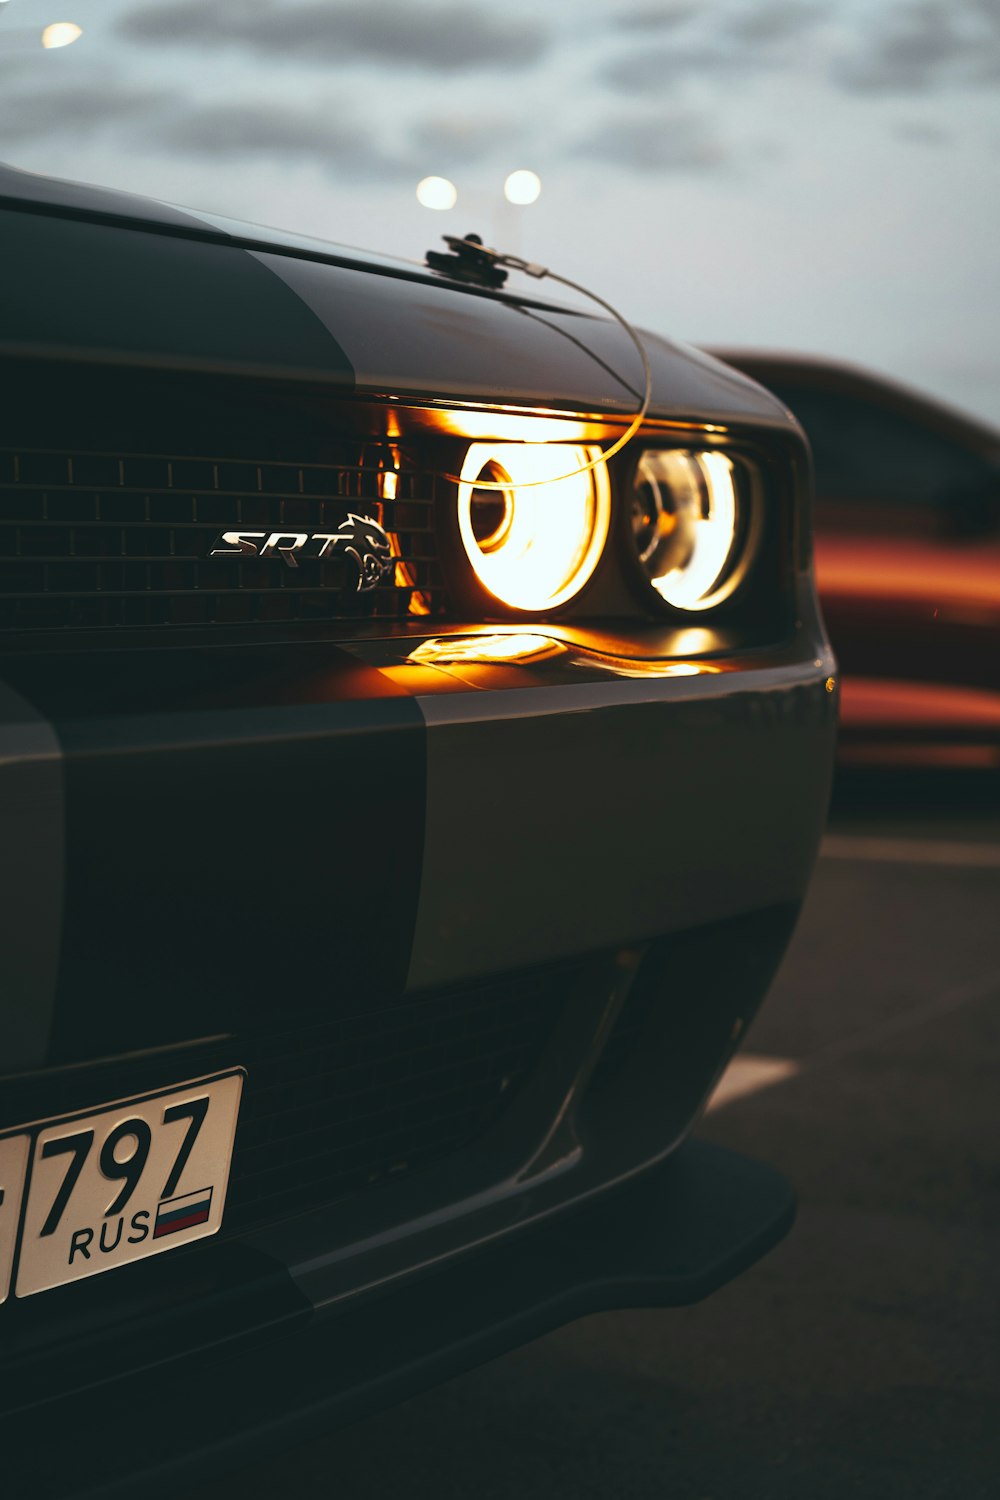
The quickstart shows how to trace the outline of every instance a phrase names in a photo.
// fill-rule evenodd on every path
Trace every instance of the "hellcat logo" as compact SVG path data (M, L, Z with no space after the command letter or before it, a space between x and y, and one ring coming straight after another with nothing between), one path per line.
M265 559L282 559L288 567L297 568L302 560L321 560L339 552L351 559L357 567L357 592L368 591L379 584L391 562L391 549L388 536L380 524L372 518L351 513L335 531L320 533L245 531L228 531L221 533L210 555L236 557L252 555Z

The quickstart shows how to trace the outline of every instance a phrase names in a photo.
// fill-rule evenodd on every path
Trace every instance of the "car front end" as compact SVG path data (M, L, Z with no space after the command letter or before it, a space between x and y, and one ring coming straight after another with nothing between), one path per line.
M558 305L114 195L8 174L0 206L9 261L0 349L7 392L0 471L0 793L4 994L0 1038L0 1407L7 1444L31 1467L34 1494L121 1491L221 1465L312 1424L355 1416L586 1311L619 1304L678 1304L705 1295L762 1254L790 1224L791 1191L770 1169L690 1140L690 1128L751 1020L788 941L811 871L826 810L835 734L836 673L816 605L811 566L808 456L799 428L765 391L706 357L647 336L653 397L640 432L607 462L641 395L620 329ZM116 1438L87 1453L39 1437L69 1420ZM177 1126L152 1187L159 1134Z

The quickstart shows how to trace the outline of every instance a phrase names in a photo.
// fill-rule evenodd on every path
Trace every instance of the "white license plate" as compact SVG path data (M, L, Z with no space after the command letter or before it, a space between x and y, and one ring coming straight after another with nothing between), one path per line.
M231 1072L12 1132L0 1140L0 1303L14 1280L16 1296L24 1297L118 1267L213 1234L221 1227L243 1079L242 1072Z

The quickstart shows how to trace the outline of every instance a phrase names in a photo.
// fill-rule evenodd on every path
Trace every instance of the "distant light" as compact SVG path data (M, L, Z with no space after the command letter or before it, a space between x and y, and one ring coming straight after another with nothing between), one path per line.
M43 48L50 49L60 48L73 44L82 34L82 28L74 23L64 22L50 24L41 32L41 44Z
M504 195L511 204L526 205L534 203L541 194L541 182L539 176L531 170L519 169L509 174L504 183Z
M458 196L456 186L449 180L439 176L428 176L420 181L416 189L417 200L425 207L434 210L445 211L454 207Z

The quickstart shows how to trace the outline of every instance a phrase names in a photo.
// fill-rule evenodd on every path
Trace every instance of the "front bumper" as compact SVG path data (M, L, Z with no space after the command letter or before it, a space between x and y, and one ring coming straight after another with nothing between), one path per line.
M178 1315L176 1286L169 1299L148 1295L123 1327L108 1328L103 1339L74 1340L72 1329L63 1331L58 1356L63 1369L86 1362L90 1388L54 1398L51 1360L44 1349L28 1356L6 1386L8 1414L0 1426L6 1473L28 1476L33 1496L119 1496L176 1491L179 1484L203 1480L263 1453L370 1413L585 1314L613 1308L683 1305L698 1301L755 1262L789 1229L795 1211L792 1191L775 1171L718 1147L692 1140L666 1162L534 1235L486 1248L454 1266L393 1289L361 1305L315 1307L276 1260L217 1247L205 1257ZM121 1371L141 1347L170 1351L173 1362L122 1380ZM52 1435L106 1432L113 1413L114 1443L52 1442ZM207 1324L213 1329L213 1348L191 1359L189 1348L204 1343ZM236 1332L251 1321L259 1330L251 1341ZM50 1398L35 1404L42 1387Z
M101 1432L128 1428L119 1463L126 1489L156 1468L152 1412L163 1412L178 1453L220 1462L328 1413L350 1418L588 1310L634 1302L673 1304L703 1295L766 1250L790 1220L788 1189L766 1170L681 1142L749 1021L782 954L811 870L828 799L835 721L832 666L804 580L802 625L780 649L668 659L633 636L626 644L545 627L557 649L520 661L429 663L412 631L354 640L192 642L26 653L6 660L0 812L16 836L1 850L8 888L24 898L0 912L21 970L0 1027L0 1129L240 1066L249 1072L222 1237L0 1309L0 1374L12 1443L65 1411ZM516 1090L493 1073L504 1108L438 1158L395 1176L396 1145L374 1192L307 1172L310 1199L233 1197L247 1155L264 1153L272 1180L288 1171L277 1129L255 1104L263 1081L297 1095L299 1074L275 1078L274 1031L297 1037L294 1069L320 1049L340 1066L341 1030L405 1015L438 1030L436 1005L476 1010L475 988L487 982L509 996L540 977L551 1013ZM116 1477L40 1447L39 1494L98 1488ZM378 1108L395 1109L392 1059L378 1080Z
M633 631L622 644L546 628L557 650L539 661L429 666L413 654L425 642L411 633L356 640L161 643L147 635L136 647L23 652L0 660L1 934L11 1000L0 1019L0 1075L230 1034L273 1012L277 995L286 1009L412 993L625 946L801 897L811 872L828 798L836 713L832 662L804 582L802 624L781 649L664 660Z

